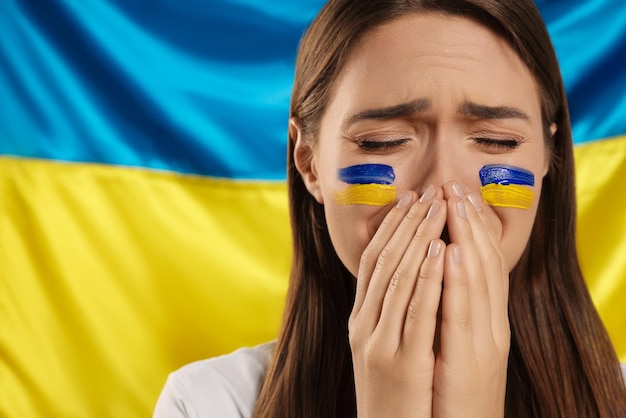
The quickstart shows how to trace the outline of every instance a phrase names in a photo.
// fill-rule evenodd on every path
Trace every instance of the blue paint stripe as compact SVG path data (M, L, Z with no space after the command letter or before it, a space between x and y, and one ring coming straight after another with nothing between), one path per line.
M500 184L504 185L511 184L534 186L534 174L526 169L504 165L485 165L479 172L479 174L482 186L489 184Z
M344 182L350 184L383 184L388 185L392 184L395 179L395 174L393 169L391 166L382 164L362 164L348 167L338 170L339 179Z

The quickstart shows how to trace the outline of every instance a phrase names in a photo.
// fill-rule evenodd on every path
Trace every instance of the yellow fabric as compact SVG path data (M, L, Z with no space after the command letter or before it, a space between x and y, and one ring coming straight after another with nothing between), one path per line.
M280 322L289 269L290 243L285 183L241 183L133 169L0 158L0 417L149 417L167 374L185 363L230 351L242 345L252 345L275 338Z
M620 137L599 141L576 147L575 152L577 175L578 221L578 231L577 240L581 265L595 303L613 341L621 361L626 364L626 135Z
M0 157L0 417L148 417L168 373L188 362L224 353L243 345L252 345L275 338L280 322L289 269L290 242L285 184L237 182L96 165L68 164ZM592 294L622 361L626 363L626 238L626 187L626 136L590 144L576 148L579 219L578 239L581 263Z

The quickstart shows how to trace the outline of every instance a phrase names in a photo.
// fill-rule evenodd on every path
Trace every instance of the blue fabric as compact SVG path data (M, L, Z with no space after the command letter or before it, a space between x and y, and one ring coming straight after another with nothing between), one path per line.
M0 89L3 93L0 129L0 154L145 167L232 178L284 179L285 171L287 113L297 44L304 28L317 11L319 2L312 7L301 1L290 7L272 1L122 1L45 0L22 1L2 0L0 4L1 56Z
M589 141L626 134L626 1L620 0L556 1L552 0L537 0L536 2L541 11L553 41L561 67L562 74L567 91L575 143L579 144Z
M49 159L124 165L238 179L284 180L285 174L286 129L296 47L304 30L324 1L301 0L297 2L242 0L159 0L152 1L128 0L91 1L77 0L2 0L0 6L0 154ZM570 99L575 140L579 143L626 133L626 7L623 0L603 0L583 2L539 1L559 55Z

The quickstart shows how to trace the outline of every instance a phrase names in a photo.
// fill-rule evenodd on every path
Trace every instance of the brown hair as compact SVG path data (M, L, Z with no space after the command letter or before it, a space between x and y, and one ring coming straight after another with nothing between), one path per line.
M552 152L551 167L545 177L536 220L525 252L511 274L509 309L512 335L507 384L506 417L573 417L622 416L626 413L626 392L615 352L592 302L580 271L575 246L575 201L573 147L565 93L557 61L545 24L532 0L507 0L331 0L323 8L304 36L300 46L289 114L300 119L303 135L311 141L316 139L320 121L332 94L333 84L355 45L365 33L400 16L427 11L465 16L477 20L506 39L533 74L540 96L545 138ZM293 239L293 263L282 329L255 410L256 417L356 417L353 374L347 324L354 299L355 280L335 254L327 229L323 208L308 192L294 164L294 138L289 137L288 181ZM559 128L553 138L548 130L553 121Z

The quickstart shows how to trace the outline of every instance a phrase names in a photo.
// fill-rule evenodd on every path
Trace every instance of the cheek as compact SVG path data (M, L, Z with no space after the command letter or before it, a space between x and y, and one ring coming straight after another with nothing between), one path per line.
M325 205L325 211L327 226L333 246L337 254L344 265L355 277L357 276L361 255L371 240L373 234L391 206L381 207L362 205L340 205L332 201Z
M506 165L493 164L483 166L479 173L481 184L480 192L485 202L493 208L502 223L502 230L501 245L510 272L519 260L527 244L535 221L539 199L541 195L541 182L542 176L537 175L538 171L536 166L529 169ZM539 182L534 181L538 178Z
M357 165L348 165L337 170L335 176L332 169L327 171L328 178L323 180L324 207L329 234L335 251L345 266L353 275L357 275L361 256L384 217L393 206L399 192L393 167L387 165L370 163Z
M493 208L502 223L502 236L500 242L503 253L510 272L518 262L526 247L535 221L541 188L535 189L536 197L532 205L529 209L506 208Z

